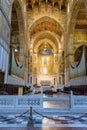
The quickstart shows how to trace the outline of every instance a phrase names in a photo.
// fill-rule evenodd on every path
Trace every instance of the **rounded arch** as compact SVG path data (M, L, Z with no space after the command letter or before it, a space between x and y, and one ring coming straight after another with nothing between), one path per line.
M23 13L22 4L21 6L21 1L19 0L13 0L11 4L12 5L11 8L11 26L12 28L11 33L10 48L10 52L9 67L9 74L12 74L18 76L22 78L24 78L24 65L23 61L25 57L24 57L22 53L24 53L25 49L24 51L25 47L25 37L24 33L25 29L24 24Z
M78 13L78 12L81 8L81 4L83 3L85 8L86 16L87 19L87 4L85 0L80 0L78 1L74 0L71 8L71 15L69 16L70 18L69 24L67 25L69 25L68 28L68 34L70 34L74 32L75 27L75 23Z
M49 16L43 16L43 17L36 19L32 25L31 25L30 29L32 30L32 28L36 26L38 24L44 21L48 21L51 22L57 26L60 26L61 30L63 31L63 30L62 26L57 22L59 21L57 21L53 18L52 18Z
M11 4L12 6L14 2L18 2L22 10L22 15L23 13L23 6L24 2L21 0L11 0ZM11 9L12 9L12 8L11 7Z
M33 34L34 29L37 27L37 25L44 26L44 31L47 30L47 24L49 24L49 26L50 26L51 23L51 27L53 26L53 30L55 30L55 32L56 34L61 35L63 34L63 29L62 26L56 20L48 16L44 16L44 17L42 17L34 21L33 24L30 26L30 28L29 28L29 32L31 36ZM51 31L52 31L52 28L51 28ZM48 23L46 23L47 21ZM39 31L40 31L40 28ZM44 24L45 23L45 25ZM42 24L43 24L43 25ZM49 27L50 28L50 27Z
M84 50L85 61L87 64L87 44L82 45L84 44L81 45L79 46L78 47L75 51L74 58L75 62L79 63L82 57L82 54Z
M34 37L33 42L34 40L33 45L33 46L36 45L36 44L39 40L44 39L46 38L51 40L53 43L54 44L55 44L58 49L58 39L60 39L60 37L58 37L54 34L52 32L46 31L45 32L43 31L41 32L40 32L39 36L38 34Z
M25 26L24 22L24 18L23 7L23 2L19 0L13 0L11 4L12 5L11 12L11 16L12 14L13 5L16 11L17 15L17 16L19 27L20 28L19 31L22 32L20 31L24 30L24 24ZM11 18L11 20L12 20L12 19Z
M52 44L54 43L50 40L46 38L41 40L35 45L37 46L34 46L34 51L36 54L39 47L43 42L47 42L52 46L54 53L57 53L58 50L57 49L55 45L56 44Z
M70 53L72 53L73 54L75 49L75 45L76 43L76 46L79 41L81 44L81 40L78 39L83 35L82 34L83 32L87 33L85 29L87 28L87 23L86 14L87 16L86 11L86 7L85 0L81 0L77 1L73 1L72 7L71 10L71 15L70 19L71 17L68 28L67 30L68 30L67 34L67 38L68 40L67 41L69 45L68 47L67 45L68 51L68 53L70 49ZM85 34L84 35L85 37ZM79 38L78 37L79 35Z

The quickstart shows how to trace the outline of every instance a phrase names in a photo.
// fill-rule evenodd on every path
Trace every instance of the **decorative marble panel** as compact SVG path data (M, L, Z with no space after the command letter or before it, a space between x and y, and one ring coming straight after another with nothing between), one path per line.
M17 107L23 106L21 107L27 106L40 107L42 107L42 97L38 97L40 98L36 97L30 96L32 97L28 96L29 97L22 96L24 97L18 97L17 103Z
M0 96L0 109L3 109L1 108L5 109L10 108L8 107L18 109L19 108L24 109L22 108L26 109L29 109L30 107L31 106L35 108L42 108L43 106L43 97L41 96Z
M83 107L84 109L84 106L87 107L87 97L83 96L72 96L74 97L73 101L74 101L73 103L73 107Z
M14 98L10 97L12 98L8 97L8 98L5 96L1 96L0 99L0 108L3 107L14 107L15 104L14 103L15 99L14 101Z

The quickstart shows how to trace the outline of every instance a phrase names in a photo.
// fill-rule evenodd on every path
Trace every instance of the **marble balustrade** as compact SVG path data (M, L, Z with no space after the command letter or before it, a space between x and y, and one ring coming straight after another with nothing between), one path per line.
M9 96L5 95L7 96L0 96L0 110L3 109L9 109L7 108L12 109L17 109L18 108L27 110L32 106L34 108L42 108L43 106L42 102L43 104L43 98L40 96Z
M73 92L71 90L70 99L70 104L71 108L78 108L85 109L83 108L87 109L87 96L85 95L86 96L80 95L73 95Z
M37 95L37 96L35 95L15 96L8 95L10 96L5 95L7 96L0 96L0 111L2 112L7 111L9 112L13 110L14 112L16 109L16 113L19 108L22 112L23 110L25 111L30 109L30 107L31 107L36 110L42 110L42 111L44 110L43 103L44 101L52 102L55 102L55 99L56 99L56 104L57 103L60 101L58 100L57 99L58 98L54 98L52 96L52 101L51 100L51 98L48 98L48 100L46 96L46 100L42 95ZM84 110L84 108L87 109L87 96L83 96L73 95L72 91L71 94L70 93L69 98L65 99L66 100L70 103L70 109L75 108L77 109L80 108ZM65 102L62 97L62 101L61 99L61 97L60 99L62 103L63 101Z

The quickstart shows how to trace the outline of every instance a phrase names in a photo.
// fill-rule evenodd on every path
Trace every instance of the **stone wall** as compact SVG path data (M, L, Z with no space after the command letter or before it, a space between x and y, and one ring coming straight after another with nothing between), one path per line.
M9 53L9 48L10 34L10 28L11 30L10 21L10 1L6 0L1 0L0 3L0 71L3 72L4 72L5 76L3 80L6 80L8 68Z

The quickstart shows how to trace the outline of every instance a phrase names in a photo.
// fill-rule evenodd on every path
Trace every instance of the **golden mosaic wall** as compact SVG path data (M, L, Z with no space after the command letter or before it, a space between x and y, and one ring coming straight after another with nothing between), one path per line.
M74 37L75 35L75 42L78 43L80 42L87 43L87 33L85 32L75 32Z

